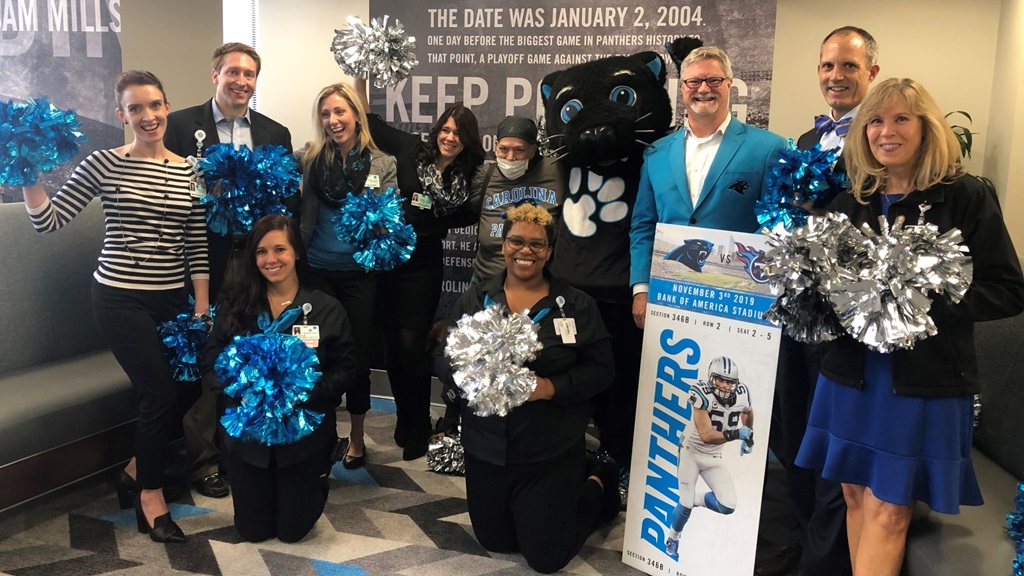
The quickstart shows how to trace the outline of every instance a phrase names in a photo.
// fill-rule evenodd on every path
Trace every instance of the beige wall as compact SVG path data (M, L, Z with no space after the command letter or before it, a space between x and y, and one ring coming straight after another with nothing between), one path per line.
M992 85L990 110L991 118L986 128L989 137L984 156L984 173L995 182L1003 203L1004 217L1019 255L1024 257L1024 164L1020 160L1024 150L1024 0L1003 0L994 68L999 72Z
M210 57L214 48L223 42L221 3L217 1L201 0L178 0L171 2L152 0L133 0L120 5L125 28L120 37L124 69L146 69L157 75L163 83L173 110L188 107L205 101L213 95L210 73Z
M345 27L347 16L356 15L368 21L368 0L302 0L303 10L296 10L293 0L261 0L259 6L260 13L259 50L264 66L259 81L260 110L289 127L292 133L294 147L299 148L313 136L312 113L313 101L321 89L329 83L348 81L335 62L330 50L335 28Z

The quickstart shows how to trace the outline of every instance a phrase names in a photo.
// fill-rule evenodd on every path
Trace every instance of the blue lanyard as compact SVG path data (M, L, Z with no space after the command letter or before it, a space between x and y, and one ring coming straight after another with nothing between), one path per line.
M551 312L551 307L547 307L540 310L532 315L531 318L534 323L537 323L545 317ZM484 304L484 308L487 308L498 304L488 295L490 294L485 294Z

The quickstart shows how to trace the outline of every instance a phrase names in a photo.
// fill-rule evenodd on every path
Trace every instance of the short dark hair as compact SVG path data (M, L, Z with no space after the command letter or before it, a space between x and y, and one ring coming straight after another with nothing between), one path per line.
M877 63L878 55L878 45L873 36L864 29L854 26L843 26L832 31L824 38L821 44L822 49L825 43L834 36L843 36L853 34L859 35L863 40L865 44L865 50L867 61L867 66L870 67Z
M143 70L128 70L119 74L115 81L114 88L115 101L118 109L121 109L121 99L125 90L129 87L134 86L143 86L152 85L159 89L165 102L167 101L166 93L161 82L153 73Z
M212 69L219 72L223 65L224 59L228 54L236 52L242 53L253 59L256 65L256 75L259 75L261 68L261 58L253 47L243 43L237 42L230 42L222 45L214 51L212 59Z

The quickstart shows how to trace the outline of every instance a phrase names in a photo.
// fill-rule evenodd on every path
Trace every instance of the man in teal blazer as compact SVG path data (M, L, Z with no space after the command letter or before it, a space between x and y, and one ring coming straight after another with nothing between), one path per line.
M656 225L661 222L744 232L757 232L759 225L753 208L765 190L769 174L778 152L786 147L786 141L778 135L743 123L732 117L729 106L732 72L728 55L718 47L707 46L694 49L682 62L680 88L687 115L685 126L656 142L646 153L630 231L631 283L634 292L633 314L636 324L643 329Z

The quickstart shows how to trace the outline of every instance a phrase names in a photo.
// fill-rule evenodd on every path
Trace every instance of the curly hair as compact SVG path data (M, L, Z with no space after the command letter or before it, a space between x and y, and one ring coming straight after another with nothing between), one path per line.
M549 242L553 242L554 233L553 219L549 212L541 207L527 202L523 202L508 209L504 215L505 223L502 229L502 238L506 239L514 223L526 223L535 224L543 228L545 232Z

